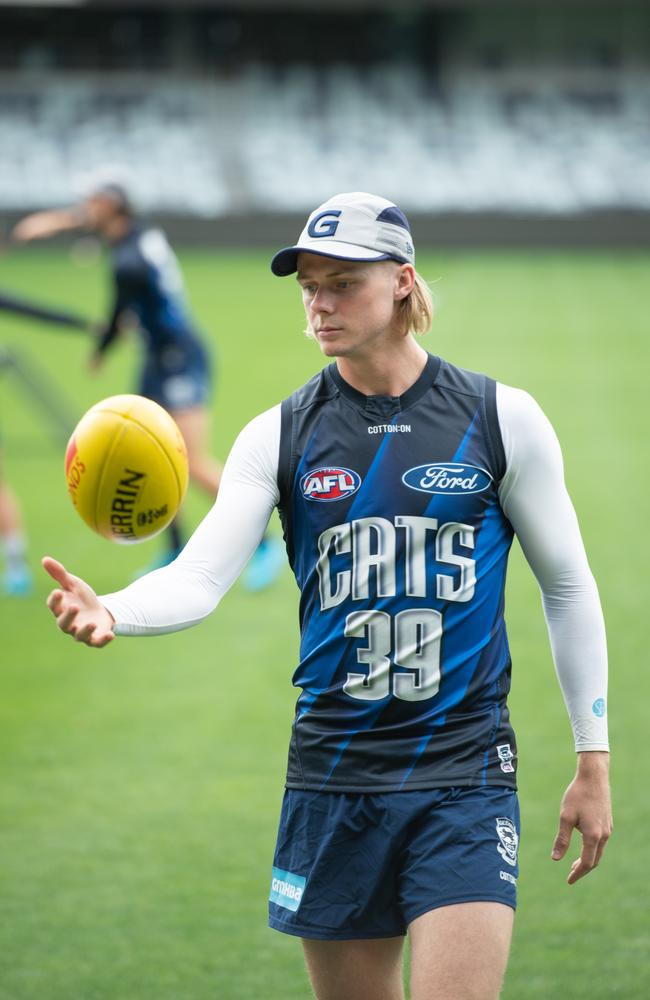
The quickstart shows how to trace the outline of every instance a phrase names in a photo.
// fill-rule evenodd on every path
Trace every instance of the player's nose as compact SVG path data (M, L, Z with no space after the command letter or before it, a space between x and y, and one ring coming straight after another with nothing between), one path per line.
M334 300L332 294L327 289L319 288L311 299L310 307L314 313L331 313L334 309Z

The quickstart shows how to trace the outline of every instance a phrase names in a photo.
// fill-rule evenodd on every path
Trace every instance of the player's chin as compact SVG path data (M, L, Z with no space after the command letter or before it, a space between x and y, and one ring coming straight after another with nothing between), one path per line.
M341 334L318 332L315 335L322 353L326 356L330 357L344 355L345 351L344 339Z

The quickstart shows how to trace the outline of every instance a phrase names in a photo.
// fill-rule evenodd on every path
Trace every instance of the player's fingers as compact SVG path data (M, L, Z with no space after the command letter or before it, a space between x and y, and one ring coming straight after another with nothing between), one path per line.
M570 885L573 884L586 874L586 871L583 867L580 859L576 859L572 865L566 882Z
M75 630L73 634L76 641L82 643L91 644L92 635L96 628L95 623L91 622Z
M71 590L73 585L73 579L62 564L51 557L47 556L42 559L42 564L47 573L65 590Z
M573 825L566 817L561 816L558 830L554 842L551 855L553 860L559 860L564 857L569 846L573 829Z
M581 865L587 870L591 870L596 864L597 851L599 846L600 838L593 836L583 836L583 845L580 857Z
M576 859L573 864L567 879L567 884L572 885L593 870L593 865L585 865L581 859Z
M573 884L590 872L597 866L599 858L598 852L600 844L600 837L592 836L585 836L583 839L583 846L580 857L573 863L567 880L568 884Z
M97 630L89 640L88 644L94 648L100 648L106 645L114 639L115 637L113 632L97 633Z
M599 864L601 860L606 846L609 839L609 834L607 833L602 836L598 845L595 862L595 867Z
M51 592L46 600L46 604L49 610L50 610L56 618L62 613L64 595L62 591L57 589Z
M75 605L71 605L60 614L57 618L57 626L63 631L67 633L72 633L74 626L74 622L79 610Z

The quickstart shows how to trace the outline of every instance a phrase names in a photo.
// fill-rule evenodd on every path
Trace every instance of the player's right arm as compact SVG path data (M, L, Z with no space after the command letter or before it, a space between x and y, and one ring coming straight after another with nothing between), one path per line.
M139 579L123 590L98 598L88 584L68 573L60 563L48 558L43 564L60 586L48 597L48 605L62 630L90 646L104 646L115 635L152 635L181 630L198 623L211 613L241 572L262 539L272 512L279 499L277 479L280 433L280 407L276 406L257 417L240 433L227 460L216 501L179 556L174 562Z
M85 227L85 215L81 206L69 206L71 207L41 211L30 214L21 219L12 230L11 237L15 242L29 242L33 240L44 239L69 231Z

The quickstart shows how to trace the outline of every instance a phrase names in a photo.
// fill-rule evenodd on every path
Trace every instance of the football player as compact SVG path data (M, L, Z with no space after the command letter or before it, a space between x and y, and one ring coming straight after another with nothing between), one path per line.
M517 746L508 711L511 665L504 618L504 589L508 555L515 532L541 589L553 655L573 731L578 766L563 798L552 858L562 859L577 828L583 842L567 878L571 885L597 867L611 831L606 710L606 643L601 607L564 479L560 448L550 423L530 395L425 352L415 338L430 325L432 306L427 287L415 269L415 253L407 219L397 206L377 196L357 192L335 196L312 213L297 243L276 253L271 266L276 275L297 275L310 333L331 363L283 403L260 415L243 430L228 457L217 502L176 562L116 593L97 598L91 588L51 558L44 565L59 585L47 602L61 629L91 646L103 646L117 635L149 635L190 626L210 613L241 570L277 505L283 522L288 557L300 588L301 651L293 682L301 689L292 726L285 794L272 873L269 909L271 927L300 937L318 1000L402 1000L402 957L404 934L410 936L412 1000L490 1000L499 996L510 944L518 874L519 818L516 789Z

